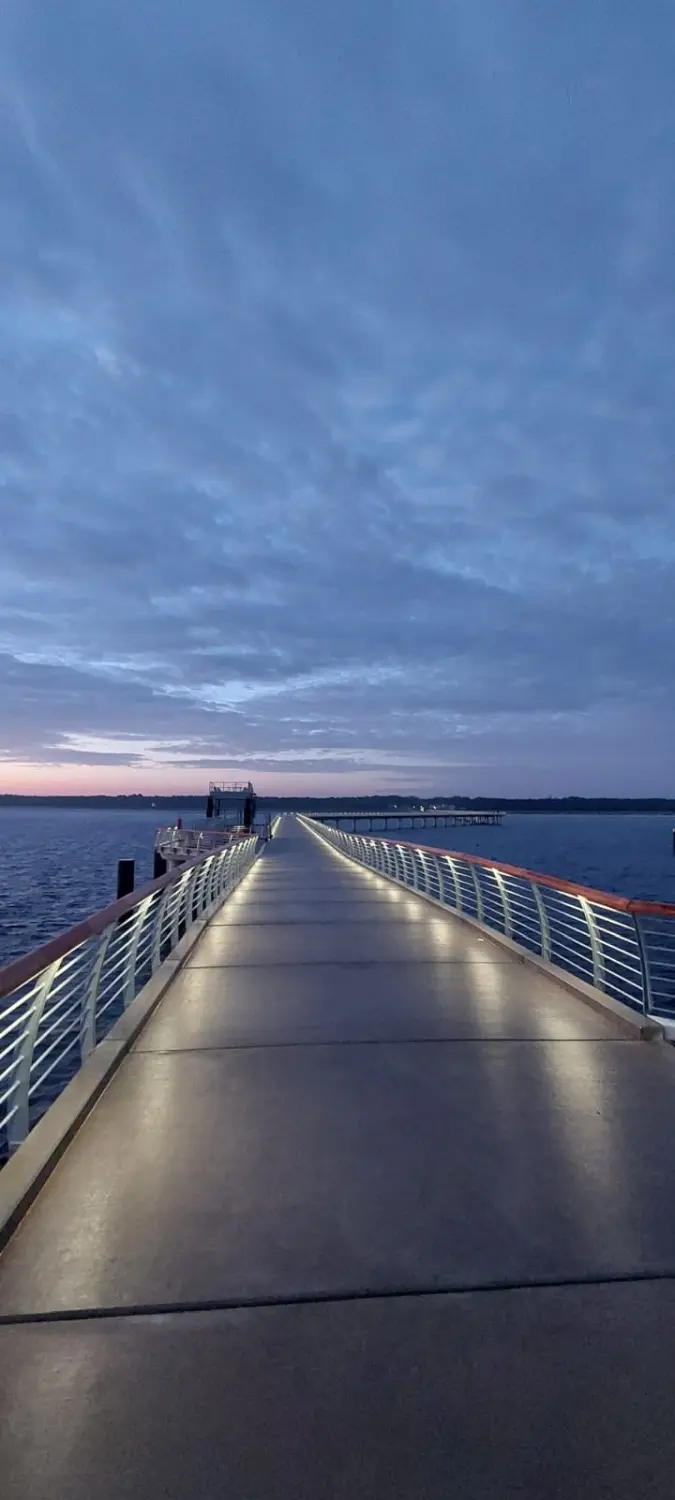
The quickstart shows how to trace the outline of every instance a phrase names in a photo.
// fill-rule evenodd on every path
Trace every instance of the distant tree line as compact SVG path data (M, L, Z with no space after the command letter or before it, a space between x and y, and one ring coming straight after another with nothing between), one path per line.
M278 809L283 811L326 812L348 810L371 812L388 810L401 811L438 806L453 806L460 810L500 810L506 812L569 813L675 813L675 798L592 798L576 797L521 799L494 797L437 796L398 795L322 797L258 797L259 810ZM130 810L153 809L159 811L203 811L206 797L184 795L158 796L135 794L115 796L32 796L0 793L0 807L38 807Z

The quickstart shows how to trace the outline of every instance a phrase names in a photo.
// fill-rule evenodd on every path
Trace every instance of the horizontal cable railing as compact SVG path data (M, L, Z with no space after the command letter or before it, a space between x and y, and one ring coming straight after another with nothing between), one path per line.
M237 884L254 859L260 843L251 836L165 876L93 916L33 952L0 968L0 1162L13 1152L193 924L217 908Z
M675 1021L675 906L630 900L578 886L553 877L457 852L434 849L379 837L348 832L301 818L315 835L356 861L427 898L513 940L518 946L648 1016Z

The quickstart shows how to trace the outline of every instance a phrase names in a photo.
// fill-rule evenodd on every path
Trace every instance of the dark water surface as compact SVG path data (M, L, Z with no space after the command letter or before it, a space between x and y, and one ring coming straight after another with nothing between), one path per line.
M136 883L138 887L152 878L154 832L161 822L174 820L174 814L147 810L134 811L33 808L0 808L0 963L26 952L116 899L117 860L128 857L136 859Z
M153 811L0 808L0 964L29 950L115 899L117 860L123 857L135 858L137 886L151 878L154 835L157 825L176 816ZM388 836L481 855L636 898L675 902L675 859L672 853L672 815L513 815L506 815L502 827L403 830ZM193 811L184 814L186 823L195 818Z

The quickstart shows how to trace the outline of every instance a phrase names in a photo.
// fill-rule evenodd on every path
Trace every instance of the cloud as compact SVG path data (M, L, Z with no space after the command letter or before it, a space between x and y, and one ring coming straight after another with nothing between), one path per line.
M205 768L217 762L306 775L363 770L427 786L456 765L468 790L539 784L562 790L666 790L671 759L675 561L672 521L675 296L670 11L572 4L558 17L517 4L393 6L242 0L85 5L82 0L8 0L0 13L0 160L6 208L0 227L0 754L10 763L129 766L129 784L152 766ZM648 722L649 757L639 755Z

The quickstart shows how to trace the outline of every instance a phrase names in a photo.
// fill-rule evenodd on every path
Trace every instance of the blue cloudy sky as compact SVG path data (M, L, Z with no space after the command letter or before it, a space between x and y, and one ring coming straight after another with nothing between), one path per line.
M246 770L263 790L398 788L486 793L672 793L675 735L675 375L675 14L670 0L570 0L555 7L525 0L2 0L0 33L0 784L6 789L200 789L216 770Z

